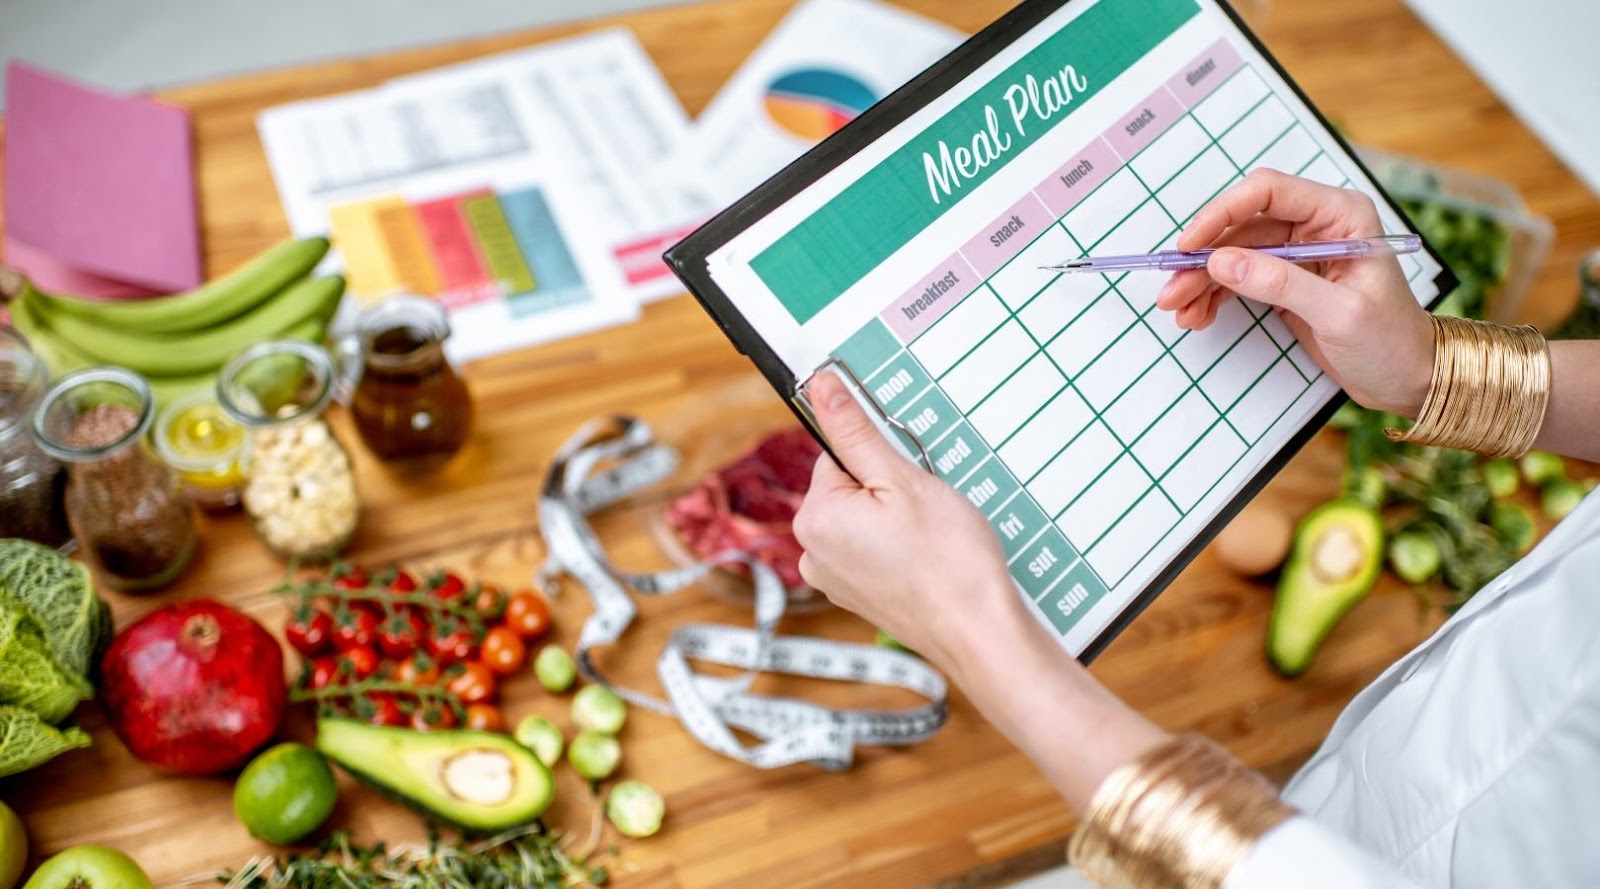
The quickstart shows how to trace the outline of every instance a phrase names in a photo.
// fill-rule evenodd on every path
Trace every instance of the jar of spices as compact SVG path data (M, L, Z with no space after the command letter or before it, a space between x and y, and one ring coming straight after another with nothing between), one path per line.
M33 353L23 334L8 326L0 326L0 538L19 537L50 546L60 546L71 537L64 510L63 493L66 477L63 466L37 446L28 431L30 420L46 385L46 372L43 362Z
M350 398L351 413L362 441L377 458L411 468L427 468L445 461L462 448L470 433L473 410L471 397L466 385L444 353L450 331L445 310L436 300L403 294L386 299L366 309L357 319L355 333L340 345L347 371L357 375Z
M224 411L247 430L249 450L240 500L259 538L278 556L303 561L326 561L347 547L357 528L360 508L351 458L323 417L334 391L334 368L326 350L301 340L264 341L239 354L224 367L218 380L218 400Z
M127 591L144 591L166 586L184 570L194 552L197 536L194 514L175 474L149 452L146 442L156 409L148 381L130 370L112 367L92 367L66 374L45 393L33 418L32 433L40 447L67 466L65 505L70 527L87 561L107 586Z

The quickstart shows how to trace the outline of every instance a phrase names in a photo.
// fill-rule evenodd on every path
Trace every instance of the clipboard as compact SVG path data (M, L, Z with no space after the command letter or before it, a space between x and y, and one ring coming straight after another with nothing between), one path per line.
M1410 230L1399 208L1225 0L1027 0L670 249L664 258L738 350L747 356L815 435L804 387L816 372L835 369L905 456L963 489L1001 535L1019 591L1068 650L1087 663L1130 623L1324 424L1345 399L1270 312L1240 299L1229 323L1245 332L1227 346L1167 329L1146 299L1165 276L1046 280L1031 267L1089 252L1142 252L1167 246L1191 211L1254 166L1271 166L1370 194L1391 233ZM1432 246L1401 261L1420 304L1432 309L1457 283ZM1191 463L1218 476L1204 494L1185 489L1210 480ZM1159 539L1141 555L1135 528ZM1106 529L1099 505L1112 512L1134 500ZM1039 464L1057 430L1066 444ZM1014 549L1006 533L1030 540Z

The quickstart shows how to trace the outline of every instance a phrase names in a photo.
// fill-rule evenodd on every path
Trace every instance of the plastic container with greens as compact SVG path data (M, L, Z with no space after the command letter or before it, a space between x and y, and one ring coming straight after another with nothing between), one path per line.
M1517 320L1533 278L1552 244L1555 229L1549 220L1529 212L1516 188L1500 180L1373 148L1361 147L1357 151L1374 175L1461 281L1461 286L1439 307L1442 312L1512 324Z

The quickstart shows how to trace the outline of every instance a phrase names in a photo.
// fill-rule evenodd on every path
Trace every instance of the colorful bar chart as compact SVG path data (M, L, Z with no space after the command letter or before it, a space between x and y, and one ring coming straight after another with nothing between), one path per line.
M514 190L476 189L418 201L391 194L343 204L330 209L332 237L343 258L350 291L360 302L367 302L401 291L433 296L452 309L504 298L515 317L586 299L581 273L540 188L532 187Z

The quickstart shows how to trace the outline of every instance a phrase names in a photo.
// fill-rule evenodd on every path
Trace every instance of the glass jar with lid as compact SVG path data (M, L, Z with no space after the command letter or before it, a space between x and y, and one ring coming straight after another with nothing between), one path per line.
M61 464L37 446L28 431L33 412L46 387L47 375L44 364L31 349L25 337L12 327L0 325L0 537L21 537L50 546L59 546L71 538L62 500L66 474Z
M470 433L474 405L466 385L445 354L445 343L451 333L444 308L436 300L412 295L400 295L384 299L361 312L353 335L340 342L340 354L351 390L349 401L352 418L364 445L378 458L405 468L425 469L446 461L463 447Z
M41 448L68 468L65 503L69 525L86 560L107 586L131 592L163 588L178 577L190 561L198 539L193 510L174 472L151 453L146 441L156 410L148 381L130 370L114 367L91 367L64 375L43 396L32 420L32 435Z
M248 431L248 453L240 499L254 530L266 546L281 557L303 561L331 560L349 544L357 528L360 510L356 481L349 453L339 441L324 416L334 390L333 361L325 349L301 340L281 340L261 343L239 354L224 367L218 381L218 402L227 413Z

